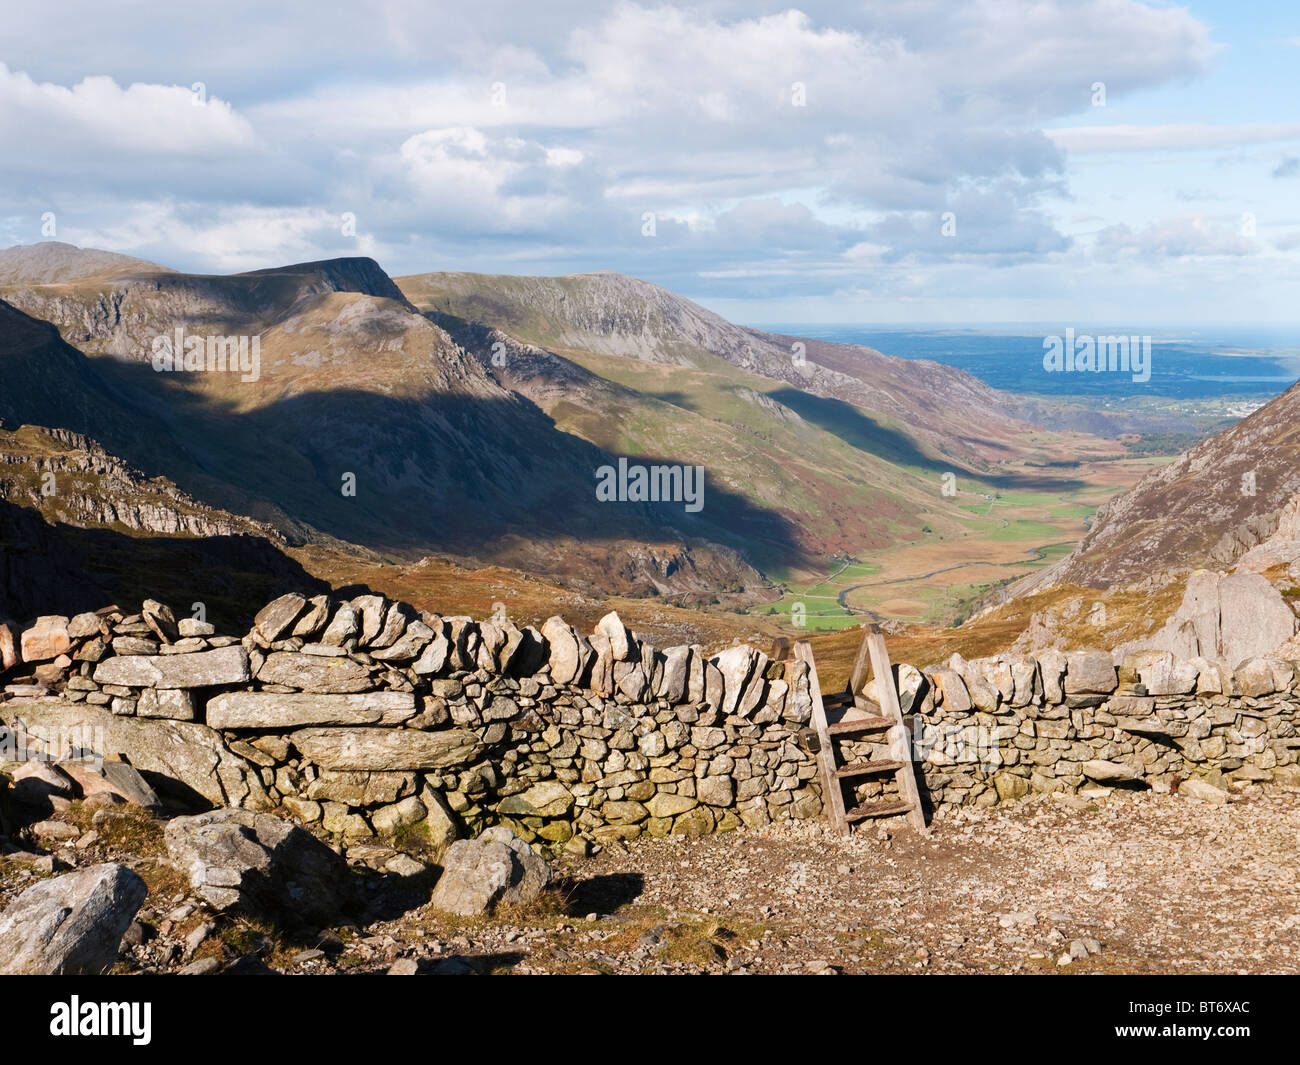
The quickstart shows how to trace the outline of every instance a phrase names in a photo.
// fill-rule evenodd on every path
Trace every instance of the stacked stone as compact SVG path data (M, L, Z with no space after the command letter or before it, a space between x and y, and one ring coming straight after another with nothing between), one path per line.
M459 835L504 821L523 839L582 850L588 843L674 833L696 834L821 813L815 761L797 742L812 709L806 665L772 662L750 646L737 646L707 659L699 647L653 648L610 613L589 638L554 617L538 628L423 613L373 594L346 601L290 594L265 606L242 641L174 622L166 608L152 602L137 616L95 615L100 648L65 681L61 705L76 703L76 724L107 730L107 739L147 770L173 776L214 803L286 810L298 820L349 840L403 836L440 848ZM44 717L67 724L69 714L46 709Z
M342 599L289 594L266 605L245 637L223 636L150 600L132 616L114 608L70 618L41 618L18 639L0 712L28 729L93 736L97 754L124 755L138 770L178 783L214 805L281 810L354 845L376 836L444 847L456 837L502 822L525 840L584 852L589 844L674 833L696 834L822 814L816 762L801 743L813 706L805 664L775 662L744 644L708 658L697 645L656 649L610 613L586 636L554 616L539 628L423 613L375 594ZM1295 663L1269 658L1248 659L1233 672L1205 659L1180 660L1165 652L1130 653L1116 668L1107 652L1086 650L964 660L959 656L924 671L899 666L900 696L932 805L990 805L1036 792L1074 792L1113 785L1171 787L1176 779L1218 789L1234 782L1300 783L1300 698ZM891 758L878 735L842 743L843 761ZM857 801L892 797L891 777L859 783Z
M4 686L4 695L12 698L42 696L60 690L68 700L110 707L113 713L190 720L195 717L191 702L179 694L203 682L206 675L215 672L219 679L210 683L239 683L248 680L247 663L236 651L204 656L200 653L238 645L238 637L216 636L212 625L187 618L178 622L168 607L148 599L138 614L126 615L115 606L74 616L43 616L21 634L16 654L6 656L5 669L16 670L20 662L32 668L30 674ZM150 657L163 664L134 672L110 668L100 676L98 664L113 657ZM0 644L13 644L7 633L0 633Z
M1197 779L1221 789L1233 781L1299 784L1297 720L1300 701L1294 664L1277 659L1249 659L1232 672L1206 659L1177 660L1168 652L1148 651L1126 655L1117 670L1108 652L1047 650L1037 657L1003 656L967 661L956 655L945 666L928 668L912 721L916 754L923 763L925 782L934 805L991 805L1037 792L1077 791L1110 786L1170 787L1177 780Z

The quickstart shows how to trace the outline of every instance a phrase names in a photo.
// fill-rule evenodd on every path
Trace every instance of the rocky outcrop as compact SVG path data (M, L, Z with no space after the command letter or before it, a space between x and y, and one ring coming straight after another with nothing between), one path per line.
M1207 571L1199 571L1190 575L1181 605L1156 634L1121 645L1115 652L1117 659L1131 651L1146 649L1163 650L1184 658L1208 658L1233 668L1248 658L1271 653L1297 633L1297 618L1279 591L1259 573L1247 572L1224 575Z
M116 962L122 937L146 896L146 883L135 873L118 863L91 866L36 884L24 891L0 916L0 975L95 975L105 972Z

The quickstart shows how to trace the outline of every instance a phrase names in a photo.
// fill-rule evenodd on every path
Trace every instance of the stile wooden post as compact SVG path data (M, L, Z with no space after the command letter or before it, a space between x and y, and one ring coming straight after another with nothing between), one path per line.
M812 699L812 720L819 744L818 761L822 783L823 801L829 814L832 827L841 835L849 836L850 828L847 820L842 789L836 775L835 757L827 721L811 645L808 640L798 640L794 648L795 659L806 663Z

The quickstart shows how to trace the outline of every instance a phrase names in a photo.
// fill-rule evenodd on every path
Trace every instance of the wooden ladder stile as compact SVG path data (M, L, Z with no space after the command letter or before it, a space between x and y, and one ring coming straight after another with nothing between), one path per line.
M866 819L906 814L910 825L922 833L928 832L906 727L883 633L877 625L866 626L846 691L826 698L821 695L811 644L805 639L795 643L795 658L808 664L812 701L812 724L818 740L818 760L827 815L833 828L842 835L849 835L852 824ZM887 773L894 775L900 799L862 803L848 810L845 805L843 783ZM890 756L840 765L835 740L877 731L886 731ZM877 680L878 704L862 695L869 671ZM828 720L828 710L836 714L836 721Z
M834 749L829 730L811 644L806 640L799 640L794 647L794 658L807 664L812 706L812 722L818 741L817 755L823 791L823 802L833 828L842 835L849 835L850 828L846 815L842 788L834 775L836 771Z
M888 734L892 759L899 764L895 775L900 796L908 805L908 820L912 827L923 833L928 830L912 757L912 749L902 712L896 684L883 633L878 625L872 624L867 629L864 641L868 647L873 674L878 678L877 686L882 702L883 716L893 722Z

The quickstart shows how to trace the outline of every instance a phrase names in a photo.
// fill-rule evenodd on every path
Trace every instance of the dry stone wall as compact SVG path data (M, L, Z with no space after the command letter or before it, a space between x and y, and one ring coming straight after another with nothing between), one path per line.
M209 804L287 810L295 819L356 842L372 835L422 837L437 846L493 823L506 823L523 839L582 851L591 843L671 833L697 834L821 814L815 758L798 742L813 707L805 664L773 662L750 646L738 645L709 658L697 647L654 648L610 614L587 636L554 617L539 628L426 614L374 594L344 602L288 594L267 605L245 637L222 636L151 601L139 614L104 613L38 620L20 639L30 683L9 685L1 713L31 736L84 735L143 770L178 782Z
M923 672L901 666L900 681L912 731L914 755L923 763L926 788L935 806L962 804L991 805L1037 792L1075 792L1097 787L1151 787L1162 791L1178 786L1214 798L1205 786L1221 792L1233 784L1274 782L1299 786L1300 698L1295 663L1273 658L1249 658L1232 671L1205 658L1179 659L1164 651L1131 652L1116 667L1109 651L1052 651L1034 657L1004 656L966 661L959 656Z
M501 822L532 843L584 851L593 843L672 833L697 834L822 815L808 670L802 662L777 662L742 644L708 658L698 646L656 649L609 613L589 636L553 617L539 628L423 613L373 594L346 601L287 594L267 605L244 637L221 635L152 601L129 617L115 609L70 618L44 617L20 633L0 632L12 660L0 715L14 730L0 740L125 756L137 769L202 804L277 810L355 844L375 835L441 846ZM1186 787L1211 797L1233 783L1300 783L1297 672L1291 661L1256 657L1229 671L1218 663L1155 651L1127 655L1117 669L1107 651L1046 652L898 669L899 687L926 800L933 809L1013 801L1034 792L1077 792L1099 787ZM881 745L846 743L848 760L889 756ZM856 788L859 801L888 796L889 777Z

